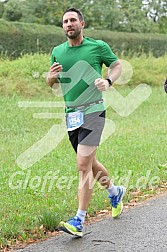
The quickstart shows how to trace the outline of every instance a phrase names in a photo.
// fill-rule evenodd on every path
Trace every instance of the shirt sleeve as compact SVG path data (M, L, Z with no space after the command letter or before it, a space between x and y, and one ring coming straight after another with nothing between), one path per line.
M103 63L107 66L105 67L109 67L112 64L116 62L118 59L118 58L112 51L109 45L103 41L99 41L101 46L101 61L102 65Z

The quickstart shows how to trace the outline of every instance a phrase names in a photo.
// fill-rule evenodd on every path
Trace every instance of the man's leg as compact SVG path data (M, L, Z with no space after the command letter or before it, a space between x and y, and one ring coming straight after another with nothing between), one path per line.
M116 218L122 213L123 209L123 204L122 200L125 194L126 190L123 186L114 186L114 185L110 180L108 173L106 169L101 163L96 160L96 157L94 157L92 167L94 178L103 186L107 189L109 195L110 201L112 208L112 217L115 218Z
M85 221L86 211L87 209L92 195L93 187L93 182L94 178L93 176L92 165L95 155L96 151L96 147L92 146L87 146L78 144L77 153L77 163L79 174L78 198L78 210L75 217L70 219L68 222L60 222L59 229L65 232L82 237L83 233L82 234L84 219Z
M107 171L105 167L97 160L95 156L94 157L92 166L93 174L94 178L98 181L99 181L101 185L105 187L106 189L110 187L111 186L111 182Z
M95 157L96 151L96 147L92 146L87 146L78 144L77 155L77 163L79 174L79 180L78 195L79 205L79 209L86 211L88 207L89 202L91 198L93 189L93 182L94 178L92 168L92 164Z

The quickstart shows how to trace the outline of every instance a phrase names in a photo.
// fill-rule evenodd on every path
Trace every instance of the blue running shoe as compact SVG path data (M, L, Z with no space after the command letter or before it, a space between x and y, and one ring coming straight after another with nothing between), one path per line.
M80 218L79 218L76 216L70 219L66 222L60 222L59 226L59 230L63 231L72 235L79 236L77 237L82 237L83 235L83 231L82 233L83 227L83 226L81 222Z
M112 217L115 218L116 218L122 213L123 209L123 204L122 200L126 192L126 191L125 187L121 186L118 186L117 189L118 190L118 194L115 196L109 196L110 200L110 203L112 207Z

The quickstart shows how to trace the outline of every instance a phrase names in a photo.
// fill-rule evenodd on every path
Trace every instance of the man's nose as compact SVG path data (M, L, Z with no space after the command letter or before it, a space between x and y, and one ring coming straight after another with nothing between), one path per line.
M67 26L71 26L71 22L72 21L68 20Z

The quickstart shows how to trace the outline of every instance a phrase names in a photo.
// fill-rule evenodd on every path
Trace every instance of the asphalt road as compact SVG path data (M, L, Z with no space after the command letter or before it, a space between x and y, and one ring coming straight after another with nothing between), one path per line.
M83 238L73 238L73 236L64 233L54 237L42 242L30 245L23 249L15 250L15 252L87 252L109 252L113 251L120 252L167 252L167 193L163 195L154 199L149 200L136 207L127 210L117 219L113 219L109 217L97 222L90 225L86 225L85 230L85 234Z

